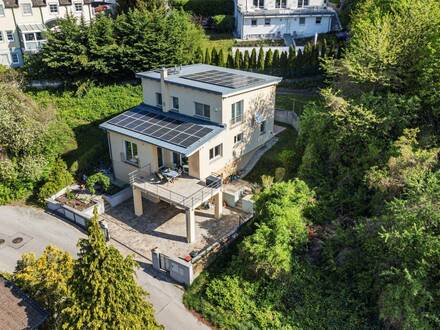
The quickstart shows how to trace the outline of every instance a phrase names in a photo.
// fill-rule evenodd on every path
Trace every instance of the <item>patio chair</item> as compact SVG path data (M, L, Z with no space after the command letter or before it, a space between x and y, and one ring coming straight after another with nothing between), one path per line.
M160 172L155 172L155 174L158 178L160 181L161 182L162 182L166 179L165 178Z

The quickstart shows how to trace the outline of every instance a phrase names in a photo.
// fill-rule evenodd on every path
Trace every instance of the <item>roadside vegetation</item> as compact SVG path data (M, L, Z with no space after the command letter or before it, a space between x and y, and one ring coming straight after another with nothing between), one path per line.
M262 192L256 196L255 222L244 231L241 241L201 275L185 293L184 301L187 306L199 312L216 326L223 329L324 329L439 329L440 291L439 273L440 265L440 162L440 100L439 96L440 6L436 0L396 0L385 2L378 0L365 0L360 3L351 19L351 39L341 58L324 60L323 67L329 85L321 91L320 100L306 106L301 117L300 131L290 163L299 158L296 181L276 183L264 176ZM273 163L266 163L266 173L275 176Z
M147 293L135 282L135 269L137 265L131 256L123 257L117 249L107 245L98 222L98 216L96 212L89 224L88 231L88 238L79 240L79 257L75 260L66 252L49 245L38 258L32 253L24 254L17 264L15 272L8 276L11 280L32 297L49 313L49 318L46 322L45 328L52 329L147 329L163 329L154 319L153 307L145 300Z

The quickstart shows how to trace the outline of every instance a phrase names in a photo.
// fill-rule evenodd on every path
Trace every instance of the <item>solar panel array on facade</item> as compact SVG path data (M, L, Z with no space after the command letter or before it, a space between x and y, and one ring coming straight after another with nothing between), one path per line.
M186 122L153 112L138 108L134 108L123 113L108 121L108 123L117 126L167 142L173 144L186 148L197 142L204 137L213 131L212 129L204 126L188 122Z
M209 70L201 72L186 75L182 75L181 78L216 85L231 88L233 89L246 87L254 84L263 82L264 80L260 78L253 77L227 72L216 70Z

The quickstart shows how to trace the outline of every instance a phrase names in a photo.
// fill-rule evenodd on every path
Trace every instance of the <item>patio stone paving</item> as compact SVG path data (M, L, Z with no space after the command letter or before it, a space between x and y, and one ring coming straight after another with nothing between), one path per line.
M213 206L207 210L197 209L195 213L196 217L196 242L189 244L186 241L186 220L184 210L178 209L164 202L156 203L143 199L144 214L138 218L134 213L133 200L129 200L118 206L110 210L101 216L108 224L111 237L151 260L151 250L157 246L161 252L174 257L183 257L195 250L200 250L226 235L239 225L240 215L244 217L246 214L238 210L224 207L223 217L219 220L215 219Z

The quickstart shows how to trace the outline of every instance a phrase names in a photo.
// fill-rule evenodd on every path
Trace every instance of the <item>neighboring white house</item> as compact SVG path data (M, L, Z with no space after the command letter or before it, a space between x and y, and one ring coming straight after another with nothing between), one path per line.
M143 93L143 103L119 115L99 126L107 131L109 147L115 178L120 181L132 184L136 215L142 215L142 196L155 200L162 200L185 209L187 213L187 236L190 243L194 238L194 209L213 197L216 201L216 216L221 217L222 193L220 175L224 178L238 170L246 158L273 137L275 97L276 86L282 78L202 64L196 64L173 69L165 69L140 73L136 76L142 79ZM171 172L162 172L171 175L176 174L179 168L184 171L174 182L157 182L163 167L170 168Z
M322 33L326 33L340 28L337 13L331 8L327 6L327 0L235 0L235 33L237 38L244 39L275 39L290 36L294 38L307 37Z
M41 49L41 46L46 42L44 34L48 27L55 24L57 19L64 18L68 13L79 18L82 16L87 23L95 16L92 6L92 0L0 0L0 64L16 67L23 65L23 52L35 52Z

